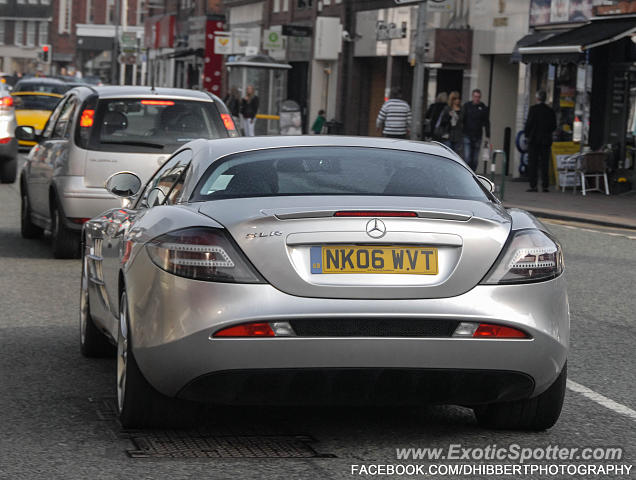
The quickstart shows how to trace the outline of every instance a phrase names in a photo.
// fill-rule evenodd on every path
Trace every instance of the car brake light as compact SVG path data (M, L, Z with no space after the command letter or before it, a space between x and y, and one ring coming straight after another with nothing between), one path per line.
M0 144L5 144L9 143L12 139L12 137L5 137L0 139Z
M222 329L214 333L211 337L286 337L295 336L293 329L288 322L253 322L234 326L233 326Z
M171 106L175 104L175 102L170 100L141 100L141 104L145 105L164 106Z
M461 322L454 331L453 337L476 338L530 338L529 335L522 331L515 328L496 324L469 322Z
M275 335L273 330L267 322L257 322L255 323L251 323L233 326L226 328L214 333L213 337L274 337Z
M513 232L503 252L482 281L481 284L504 284L525 283L548 280L557 277L563 272L564 266L561 246L546 233L537 229L526 229Z
M1 102L1 106L4 107L11 107L14 105L14 101L12 97L10 96L5 96L7 97L2 97Z
M69 219L72 223L79 224L83 224L89 221L91 219L89 218L69 218Z
M334 216L339 217L417 217L417 214L415 212L403 211L339 211L335 212Z
M175 231L161 236L149 242L146 246L147 251L153 263L163 270L178 276L199 280L232 283L266 283L229 237L222 229L202 228L195 227Z
M233 120L229 114L223 113L222 112L221 117L223 122L226 129L230 131L232 131L236 129Z
M526 338L529 336L524 332L514 328L500 325L481 323L473 334L473 338Z
M92 109L85 109L82 113L80 119L80 127L89 128L87 127L92 127L93 124L95 111Z

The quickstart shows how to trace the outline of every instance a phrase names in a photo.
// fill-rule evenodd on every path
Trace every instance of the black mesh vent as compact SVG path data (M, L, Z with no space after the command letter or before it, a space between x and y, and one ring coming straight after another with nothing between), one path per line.
M344 337L450 337L460 321L437 319L407 318L306 318L289 321L297 336Z

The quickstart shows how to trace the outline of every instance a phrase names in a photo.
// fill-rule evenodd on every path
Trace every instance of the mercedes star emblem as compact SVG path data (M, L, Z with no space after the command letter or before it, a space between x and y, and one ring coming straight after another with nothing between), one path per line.
M379 219L375 218L370 220L366 225L366 231L369 236L373 238L380 238L384 236L386 232L386 227L383 221Z

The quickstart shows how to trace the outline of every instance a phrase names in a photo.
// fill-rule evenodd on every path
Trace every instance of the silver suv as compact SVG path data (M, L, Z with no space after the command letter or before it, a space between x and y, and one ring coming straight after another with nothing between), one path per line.
M53 253L56 258L73 258L79 255L80 235L83 223L104 211L121 205L121 201L106 191L103 185L111 174L125 170L134 172L145 182L154 172L180 145L197 138L213 139L239 135L225 106L219 98L206 92L189 90L142 87L101 87L81 86L68 91L52 113L40 136L31 127L23 126L16 129L17 139L38 142L31 151L20 177L21 207L21 233L24 238L34 238L46 229L51 231Z

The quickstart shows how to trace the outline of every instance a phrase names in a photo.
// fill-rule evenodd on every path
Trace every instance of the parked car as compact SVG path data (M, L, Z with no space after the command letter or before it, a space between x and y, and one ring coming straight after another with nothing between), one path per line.
M0 181L3 183L14 183L17 173L17 142L14 134L16 126L16 118L13 100L6 85L0 82Z
M16 120L18 126L32 126L37 134L41 133L49 117L59 101L63 96L62 94L45 92L34 92L20 91L12 93L14 103ZM33 141L19 140L19 146L30 148L37 143Z
M176 89L152 89L148 87L92 87L87 85L69 90L52 113L40 135L32 126L17 127L16 134L20 140L38 142L31 151L20 178L20 190L22 198L22 236L31 239L46 229L51 231L53 254L57 259L79 256L80 231L84 222L103 211L120 205L120 200L104 189L104 182L111 174L123 169L135 172L144 181L181 145L195 138L216 138L238 135L225 106L218 98L205 92Z
M53 93L62 95L72 88L81 84L79 84L72 82L68 82L60 79L49 77L30 77L21 79L17 82L12 92L22 92Z
M84 224L80 314L80 346L86 356L117 354L117 397L120 420L125 427L160 424L171 409L174 398L235 405L343 403L350 404L420 405L426 402L472 405L480 424L488 427L539 430L551 427L558 419L564 397L569 333L569 315L561 247L544 225L526 211L505 208L493 195L494 184L472 172L456 154L442 145L374 138L314 136L310 137L266 137L195 141L179 149L146 183L130 172L117 173L107 181L107 190L130 201L130 208L112 209Z

